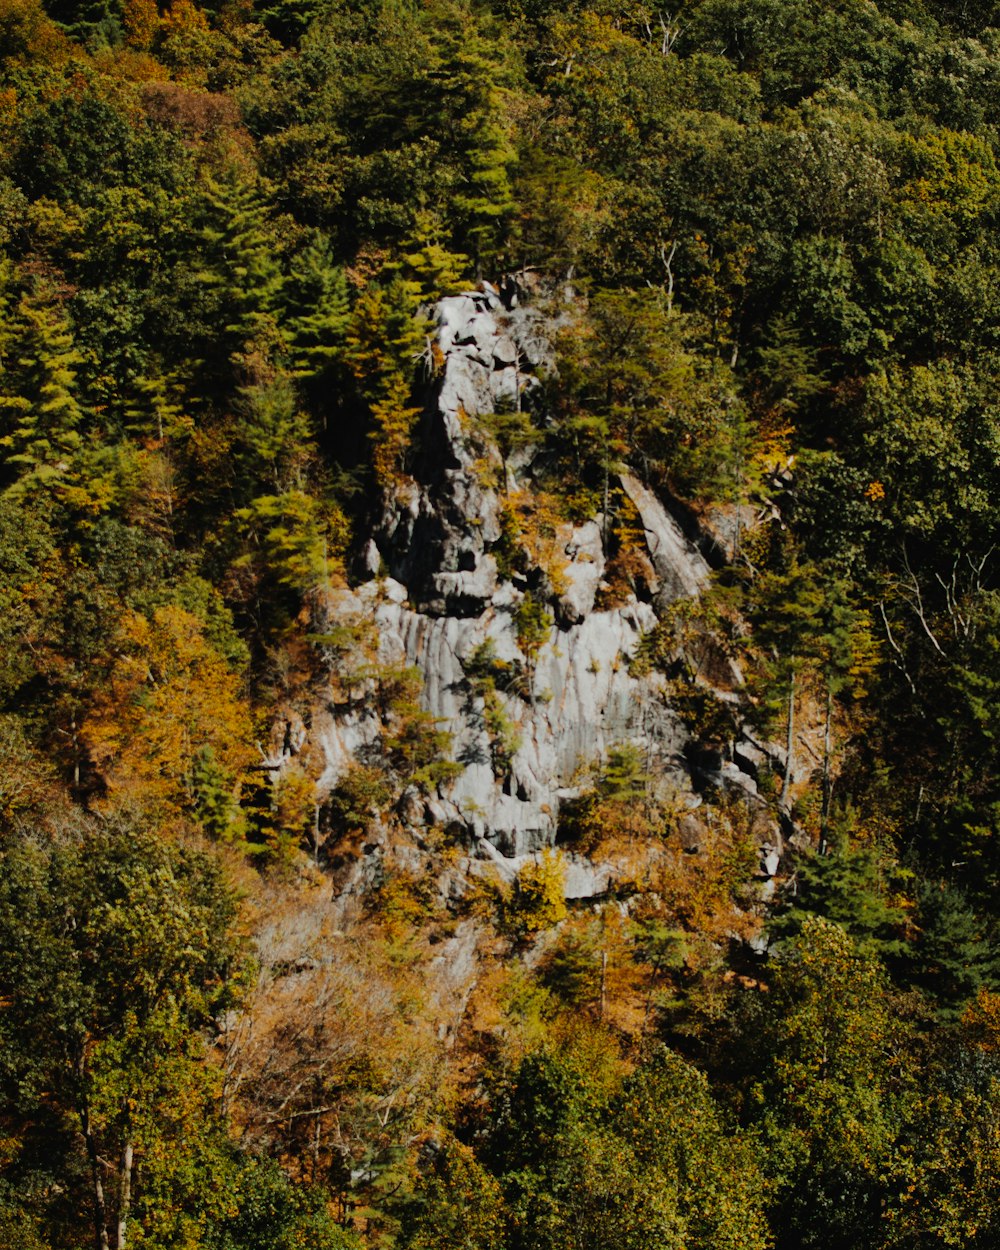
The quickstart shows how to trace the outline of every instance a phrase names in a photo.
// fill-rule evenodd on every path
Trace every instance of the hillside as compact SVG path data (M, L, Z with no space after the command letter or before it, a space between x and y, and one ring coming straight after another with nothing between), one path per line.
M977 0L686 0L675 12L638 3L433 0L0 0L0 1250L383 1250L915 1250L1000 1243L1000 703L1000 169L1000 8Z

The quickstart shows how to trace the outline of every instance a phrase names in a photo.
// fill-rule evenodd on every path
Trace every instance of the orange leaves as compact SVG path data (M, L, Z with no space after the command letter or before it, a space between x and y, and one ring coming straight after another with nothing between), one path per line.
M155 609L151 619L131 610L122 617L115 658L106 685L97 694L81 735L112 797L131 797L176 814L191 802L191 773L197 753L210 747L223 769L232 778L249 763L250 714L239 690L239 680L206 639L200 620L175 604Z
M126 34L126 41L130 47L146 49L151 46L160 24L159 12L155 0L124 0L122 7L122 21Z
M982 988L975 999L967 1007L961 1018L961 1027L965 1040L980 1050L991 1053L1000 1052L1000 995Z

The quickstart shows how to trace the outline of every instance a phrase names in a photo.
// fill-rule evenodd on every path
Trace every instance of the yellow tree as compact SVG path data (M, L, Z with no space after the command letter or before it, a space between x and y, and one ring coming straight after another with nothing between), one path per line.
M110 677L95 697L81 735L112 799L135 798L175 815L196 805L197 764L209 752L231 787L250 761L250 713L241 695L239 678L207 640L202 622L177 604L156 608L151 617L130 611L123 617Z

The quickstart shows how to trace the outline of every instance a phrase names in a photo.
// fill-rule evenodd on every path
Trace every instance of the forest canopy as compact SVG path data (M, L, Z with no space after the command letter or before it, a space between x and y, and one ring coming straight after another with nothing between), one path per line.
M1000 5L976 0L684 0L671 10L636 0L0 0L0 1219L0 1250L148 1247L472 1250L842 1246L858 1250L995 1247L1000 1237L1000 965L1000 406ZM356 582L373 515L412 473L435 367L434 301L506 279L552 321L555 360L526 407L483 414L473 436L496 447L505 506L497 568L526 585L561 529L601 517L609 600L643 591L637 517L616 482L633 472L690 520L719 509L737 521L704 596L664 614L631 663L658 670L701 755L725 749L736 706L773 753L753 768L779 839L779 887L765 898L747 816L730 795L706 791L701 845L685 845L683 817L627 742L590 766L547 851L507 886L484 880L447 894L463 850L442 828L421 832L434 875L391 853L347 922L334 919L329 881L370 837L404 838L401 812L460 773L447 728L426 710L420 672L382 656L370 621L336 616L336 593ZM538 701L534 665L553 623L535 583L516 611L521 668L484 645L465 665L501 776L523 742L503 699ZM363 703L378 733L330 789L315 751L274 767L268 736L320 700ZM635 856L653 846L656 870L623 872L592 909L566 901L564 852ZM737 666L740 687L727 704L700 681L699 648ZM452 985L433 961L475 931L478 972ZM508 469L531 447L544 467L529 490L511 490ZM796 774L791 755L806 725L812 761Z

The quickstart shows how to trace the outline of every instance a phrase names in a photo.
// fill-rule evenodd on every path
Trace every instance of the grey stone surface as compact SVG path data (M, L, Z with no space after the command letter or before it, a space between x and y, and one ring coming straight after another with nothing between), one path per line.
M630 659L658 619L653 605L635 599L605 611L594 608L607 561L598 520L564 530L565 574L549 597L553 628L535 657L520 650L515 615L526 591L525 581L500 580L493 548L501 536L500 457L479 419L492 412L500 395L516 400L533 384L532 369L552 369L552 321L525 302L507 312L490 292L472 292L442 300L435 310L441 367L421 426L411 479L386 499L363 557L365 571L391 574L339 595L337 612L375 621L381 661L417 666L423 677L423 705L452 736L453 757L464 766L455 781L425 801L409 793L401 812L414 828L424 820L464 830L502 874L516 872L519 861L553 841L560 805L581 790L594 766L615 744L634 743L657 775L665 777L692 808L697 803L683 755L688 734L665 697L664 678L655 672L639 677L630 673ZM658 580L657 604L700 593L709 567L653 492L631 474L620 478L642 519L649 555ZM328 793L351 763L379 744L381 728L370 701L360 698L347 705L316 709L310 735L322 750L325 767L318 789ZM509 728L510 766L503 772L484 717L484 703L465 673L470 656L487 641L518 679L497 695ZM571 864L567 889L571 897L590 897L608 888L598 869L584 861ZM511 457L510 470L530 487L531 450ZM728 764L726 782L754 787L744 773Z
M621 473L620 478L623 487L639 513L644 527L649 554L655 571L660 581L660 596L668 602L680 598L697 596L708 582L710 567L702 554L686 537L678 524L651 490L629 473Z

